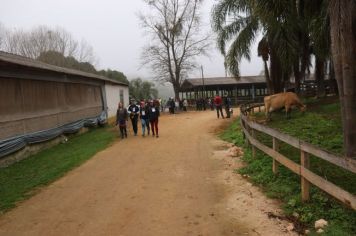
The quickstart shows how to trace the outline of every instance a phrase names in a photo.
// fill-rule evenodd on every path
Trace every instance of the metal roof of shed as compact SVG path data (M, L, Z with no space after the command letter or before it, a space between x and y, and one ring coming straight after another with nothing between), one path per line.
M265 76L242 76L238 78L234 77L214 77L204 78L204 85L206 86L221 85L226 85L247 84L266 83L266 81ZM183 84L193 86L191 87L199 86L203 86L203 79L201 78L189 78L184 81Z
M61 67L45 63L37 60L22 56L2 51L0 51L0 61L6 62L31 68L61 73L63 74L79 76L88 78L93 79L100 80L116 84L125 85L123 86L128 86L128 84L118 81L114 79L107 78L107 77L91 73L81 71L73 69Z

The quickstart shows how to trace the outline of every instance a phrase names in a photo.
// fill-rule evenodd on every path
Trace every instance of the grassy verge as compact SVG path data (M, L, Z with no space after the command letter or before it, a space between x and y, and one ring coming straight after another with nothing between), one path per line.
M60 144L52 148L48 149L10 166L9 168L0 169L0 213L4 212L9 209L13 208L17 202L25 199L34 194L36 188L43 186L54 181L62 176L67 172L80 165L99 151L107 147L115 138L115 134L109 130L109 127L92 129L89 132L70 138L68 142L64 144Z
M323 235L356 235L356 211L348 209L338 202L316 188L311 188L311 200L307 203L302 203L300 197L300 178L282 165L277 176L272 173L272 159L258 150L254 159L252 157L251 149L245 146L241 130L236 120L227 130L221 134L221 138L234 143L239 146L244 148L244 154L243 159L247 165L243 168L235 171L241 174L246 174L250 176L251 181L260 186L266 193L269 197L281 199L283 203L283 207L286 214L291 216L296 213L299 215L298 220L306 226L312 228L314 221L323 218L329 222L329 226ZM273 120L269 125L280 130L339 154L342 150L342 145L341 126L337 112L338 108L338 104L324 104L321 106L313 107L315 101L311 101L309 110L306 114L294 113L291 120L286 121L283 113L273 115ZM312 157L311 162L312 170L323 176L354 194L356 193L356 175L319 160L318 158ZM283 154L295 161L299 163L299 152L289 145L283 144L280 150ZM257 136L259 140L269 146L271 146L271 139L259 133Z

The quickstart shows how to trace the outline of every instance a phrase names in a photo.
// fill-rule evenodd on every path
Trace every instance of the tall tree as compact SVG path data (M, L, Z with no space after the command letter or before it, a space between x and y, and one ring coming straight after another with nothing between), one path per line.
M282 92L284 86L285 80L288 79L291 73L291 67L297 55L294 49L297 41L294 32L298 25L292 22L296 16L296 7L291 2L285 1L279 4L274 1L263 0L259 1L247 1L221 0L214 6L212 14L214 31L218 34L217 40L220 51L225 57L226 63L231 74L237 77L239 76L239 64L242 58L250 60L250 49L260 31L263 36L258 51L264 61L265 69L267 69L267 61L269 55L270 66L269 71L265 70L266 78L270 93ZM225 51L228 45L228 52Z
M356 2L353 0L329 0L330 27L331 45L335 76L338 86L341 108L343 128L345 153L347 157L356 158Z
M325 86L325 73L329 73L330 85L331 77L331 71L327 72L327 69L331 69L326 65L330 64L331 54L330 50L331 45L330 40L330 22L328 12L328 0L314 0L307 3L308 8L306 10L308 18L307 26L310 38L311 44L311 50L315 57L315 79L317 86L317 93L318 97L323 97L326 95Z
M196 67L195 58L200 55L205 54L206 50L209 46L209 35L201 36L200 31L200 22L198 13L202 0L144 0L151 9L151 14L145 14L141 13L139 17L143 28L150 34L151 38L150 43L143 49L142 58L143 65L149 65L154 73L157 80L164 82L168 82L172 84L177 100L179 97L179 92L183 81L189 72Z
M318 80L322 86L324 75L320 70L322 65L328 60L329 55L328 51L329 47L328 27L327 6L327 0L309 0L311 1L299 0L295 1L289 0L262 0L256 1L234 0L221 0L213 7L213 29L218 35L218 43L220 50L225 57L230 72L235 76L239 76L239 63L242 58L250 59L250 48L255 39L259 31L264 38L259 42L258 55L262 57L264 63L265 69L266 80L270 93L276 93L282 91L285 83L289 81L292 74L294 74L296 92L299 92L300 84L305 78L306 73L310 73L311 61L311 55L314 53L318 58ZM228 45L230 47L226 53L225 50Z

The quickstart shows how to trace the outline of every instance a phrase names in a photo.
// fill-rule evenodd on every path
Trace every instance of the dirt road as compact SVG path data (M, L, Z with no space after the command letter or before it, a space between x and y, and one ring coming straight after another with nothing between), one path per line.
M217 139L215 131L232 120L217 120L214 112L208 111L163 116L160 120L160 138L132 136L125 140L117 142L59 180L42 190L30 199L22 203L16 208L0 217L0 236L19 235L105 235L142 236L209 235L213 236L226 235L293 235L286 230L287 222L267 218L267 211L278 212L277 203L264 197L257 189L237 174L233 174L233 169L241 165L239 159L231 157L230 152L226 150L229 145Z

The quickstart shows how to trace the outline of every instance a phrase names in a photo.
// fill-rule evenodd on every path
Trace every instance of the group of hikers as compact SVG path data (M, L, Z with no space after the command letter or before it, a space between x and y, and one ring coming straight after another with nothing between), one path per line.
M160 104L158 100L141 100L138 105L135 100L132 99L129 106L126 109L121 102L119 103L116 118L116 125L118 125L120 130L120 134L122 139L127 138L127 124L128 118L130 118L132 125L134 136L137 136L138 130L138 120L141 119L142 131L142 136L145 137L147 128L147 135L152 134L152 137L159 137L158 130L158 121L160 114ZM151 130L149 129L151 125Z
M226 118L229 118L230 118L232 111L232 104L231 99L226 93L226 95L222 97L218 94L214 97L204 99L204 98L197 99L195 102L197 112L198 111L204 111L209 108L212 110L216 109L217 113L217 118L220 118L220 114L222 118L225 118L224 114L223 113L223 107L225 110L226 114Z
M182 99L176 100L175 101L173 97L170 97L166 104L166 107L168 107L170 115L171 114L175 114L176 110L178 109L182 111L187 111L188 103L187 99Z
M188 106L194 106L194 103L197 111L204 111L209 108L212 110L217 109L222 110L222 107L224 107L226 112L226 117L229 118L230 116L232 103L230 98L226 95L222 97L221 98L218 94L214 97L209 98L189 99L191 100L185 99L178 99L174 100L173 97L169 98L169 99L166 103L166 107L168 107L170 113L173 114L178 110L183 111L187 111ZM162 111L164 111L164 107L162 105ZM223 114L221 116L224 118Z
M120 134L122 139L127 138L127 123L129 118L130 118L132 125L134 136L137 136L138 130L138 121L141 120L142 130L142 136L145 137L147 132L148 136L152 135L152 137L159 137L158 130L158 121L160 114L164 109L161 105L160 99L152 100L142 100L137 103L134 99L130 99L130 104L126 109L121 102L119 103L116 116L116 125L118 125L120 130ZM220 115L224 120L223 107L226 113L226 118L230 118L232 110L231 105L231 99L227 95L222 98L219 94L215 94L217 95L213 98L202 99L196 100L197 110L205 110L207 105L210 106L211 110L216 109L217 113L217 118L220 118ZM183 111L187 111L188 103L187 99L184 99L177 104L173 98L171 98L167 101L167 105L171 114L174 114L177 106Z

